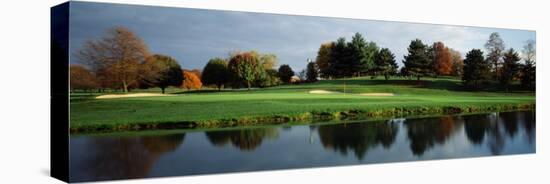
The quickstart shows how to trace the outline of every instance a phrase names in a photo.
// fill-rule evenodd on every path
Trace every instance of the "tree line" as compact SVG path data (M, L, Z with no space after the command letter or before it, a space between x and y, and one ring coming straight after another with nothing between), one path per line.
M219 57L210 59L201 71L197 69L191 70L182 69L177 60L170 56L150 53L145 42L130 30L124 27L115 27L108 30L104 36L98 39L85 42L82 49L77 51L76 56L82 64L72 64L70 68L70 85L72 90L89 90L96 89L102 91L109 89L120 90L125 93L134 88L142 88L159 87L164 94L166 87L173 86L189 89L199 89L204 85L212 86L220 90L225 87L237 88L266 87L295 82L295 72L287 65L281 65L277 71L277 56L273 54L263 54L256 51L249 51L243 52L237 51L230 53L228 58ZM312 82L317 81L317 69L311 61L307 72L301 71L306 77L297 80Z
M345 37L339 37L336 41L322 44L319 49L315 62L319 69L320 77L328 79L350 77L366 75L382 75L387 76L395 74L398 67L393 53L389 49L385 48L380 49L375 42L367 42L362 35L357 32L352 38L350 42L346 42Z
M464 74L462 77L464 84L468 87L475 89L479 89L492 82L500 84L505 90L509 90L514 81L519 81L522 87L531 90L535 90L536 86L536 68L535 64L536 60L536 48L534 40L527 40L522 51L522 57L517 51L512 48L506 50L503 40L497 32L491 34L485 45L486 55L481 49L473 49L468 52L464 61ZM523 59L523 63L519 62Z
M381 48L374 42L366 40L360 33L356 33L348 43L344 37L340 37L335 41L322 44L319 48L315 62L321 78L332 79L370 75L373 78L382 75L387 81L391 75L419 80L423 77L454 76L461 77L465 86L471 89L479 89L486 84L493 82L497 82L507 90L514 81L520 81L523 87L534 90L535 86L535 65L536 49L534 40L528 40L522 52L524 63L520 63L521 59L518 52L511 48L505 51L504 43L497 32L491 34L485 46L487 52L486 56L480 49L474 49L466 54L466 59L462 59L461 52L448 47L442 42L436 42L430 45L424 43L419 39L412 40L409 45L403 60L403 65L399 70L393 53L387 48Z
M86 90L97 89L101 90L110 89L120 90L126 92L133 88L140 88L159 87L163 93L168 86L180 86L188 89L193 88L200 88L202 85L200 80L193 80L200 76L200 72L183 70L177 61L173 58L169 56L157 54L152 54L148 49L147 45L134 33L128 29L123 27L115 27L108 30L103 37L96 40L88 40L83 46L83 48L77 51L76 56L81 61L83 65L73 63L70 67L70 82L71 90L79 89Z
M282 82L277 75L277 71L273 68L277 65L277 57L273 54L262 54L256 51L249 51L243 52L237 51L229 54L229 58L211 58L204 68L203 71L202 79L205 84L214 86L219 90L227 86L234 88L246 87L248 90L252 87L266 87L278 85Z
M466 58L462 59L460 52L446 46L441 42L436 42L430 45L425 44L419 39L412 40L408 47L408 53L404 56L403 65L400 69L396 62L395 56L390 49L380 47L374 42L366 40L360 33L356 33L348 43L343 36L332 42L321 44L314 61L308 61L307 68L296 73L288 64L283 64L276 68L278 60L277 56L269 53L265 54L253 50L243 52L239 51L231 52L227 58L218 57L210 59L202 70L183 70L176 59L170 56L151 53L143 40L127 28L115 27L108 30L103 37L85 42L82 48L75 53L83 65L75 64L70 66L71 89L97 90L113 89L125 92L135 88L159 87L163 93L167 87L174 86L189 89L199 89L204 85L214 87L220 90L226 87L237 88L268 87L285 83L308 82L316 82L319 78L330 79L364 76L383 76L387 81L392 76L419 80L423 77L434 77L447 75L461 77L465 86L474 89L479 89L491 82L498 82L507 89L516 80L529 89L535 89L535 42L531 40L525 44L522 58L514 49L504 50L504 44L498 33L493 33L485 45L487 55L477 48L466 53ZM523 57L524 63L518 63Z
M236 52L230 53L228 58L214 58L209 61L203 69L202 80L205 84L215 86L219 91L226 86L233 88L247 87L245 88L249 89L252 87L267 87L279 85L284 83L309 82L313 82L317 81L318 75L318 70L314 62L309 62L306 69L296 74L289 65L285 64L280 65L278 69L275 69L278 61L276 55L272 54L262 54L256 51L247 51L245 52Z
M368 41L359 33L355 33L350 42L347 42L343 36L332 42L322 44L319 49L316 60L316 64L319 68L320 76L327 79L336 78L340 78L371 75L372 77L381 76L388 80L390 76L401 76L410 77L415 76L419 81L421 77L429 76L450 75L458 76L462 74L462 60L459 52L447 47L441 42L437 42L430 46L425 44L419 39L411 41L408 49L408 53L403 61L404 66L398 71L399 67L396 62L395 56L389 48L381 48L374 42Z

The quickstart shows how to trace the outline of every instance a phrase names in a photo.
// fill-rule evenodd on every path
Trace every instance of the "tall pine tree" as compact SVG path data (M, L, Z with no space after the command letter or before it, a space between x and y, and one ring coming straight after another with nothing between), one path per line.
M375 67L374 64L376 58L375 58L379 51L379 48L375 42L367 42L366 47L365 47L363 52L365 53L365 61L363 65L364 66L362 72L366 74L371 73L372 69Z
M517 74L520 68L519 64L520 58L518 53L511 48L506 52L504 53L503 58L503 64L501 70L500 82L508 91L511 82L512 82L514 78Z
M360 33L355 33L355 34L352 38L351 42L349 42L347 47L348 49L349 57L350 73L346 74L347 75L357 76L361 73L368 71L372 65L371 61L367 60L365 49L367 45L366 41Z
M407 72L411 75L416 76L418 81L422 77L431 75L433 72L433 63L429 53L428 46L422 43L421 39L414 39L410 44L408 50L408 55L405 56L403 62L405 66Z
M462 79L465 85L475 89L479 89L481 85L490 79L490 63L485 59L481 50L477 49L473 49L467 53L466 57L464 60L463 74Z
M334 77L338 78L350 76L353 72L353 64L354 63L350 62L349 55L349 50L345 38L341 37L336 41L336 43L333 48L331 54L331 59L332 63L330 66L330 72Z
M376 76L377 75L383 75L385 78L385 80L388 80L390 75L397 73L397 67L398 69L397 63L396 63L394 54L387 48L382 48L378 53L376 56L375 61L375 66L373 70Z

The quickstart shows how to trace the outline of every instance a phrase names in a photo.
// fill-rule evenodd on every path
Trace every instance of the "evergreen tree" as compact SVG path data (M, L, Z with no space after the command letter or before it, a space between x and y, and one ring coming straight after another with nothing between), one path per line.
M503 58L503 63L501 71L500 82L508 91L509 87L509 86L512 81L517 74L519 70L519 64L520 58L518 53L516 52L511 48L506 52L504 53Z
M306 73L306 81L309 82L314 82L318 81L318 75L319 77L318 70L318 69L315 63L313 62L309 62L307 66Z
M465 85L475 89L479 89L481 84L489 80L490 76L490 63L485 59L481 50L477 49L473 49L467 53L466 58L464 61L463 73L462 79Z
M535 65L530 63L526 63L522 68L521 70L522 72L521 82L522 86L530 90L535 90L536 86L536 67Z
M408 54L403 58L405 58L403 62L405 66L406 70L409 74L417 77L417 80L420 80L420 77L428 76L433 73L433 63L430 57L430 53L427 45L423 44L421 40L417 39L410 42L408 50Z
M374 61L375 63L376 55L378 54L379 50L379 48L375 42L368 42L363 52L365 53L365 59L364 57L365 62L362 72L362 73L366 74L371 73L371 72L375 66Z
M397 63L396 63L394 54L387 48L382 48L378 53L376 56L375 61L375 66L373 70L375 74L383 75L384 76L386 80L388 80L390 75L397 73L397 67L398 69Z
M350 76L357 75L361 72L366 72L372 65L373 64L366 60L366 56L365 49L367 44L365 40L361 34L359 33L355 33L355 34L352 38L351 42L347 43L347 48L349 55L348 57L349 61L350 68L349 73L345 74L347 75L345 76L352 75Z
M349 58L349 50L345 38L341 37L339 37L333 49L332 50L331 56L331 60L333 63L330 68L330 70L334 77L338 78L350 76L353 72L352 68L353 66Z

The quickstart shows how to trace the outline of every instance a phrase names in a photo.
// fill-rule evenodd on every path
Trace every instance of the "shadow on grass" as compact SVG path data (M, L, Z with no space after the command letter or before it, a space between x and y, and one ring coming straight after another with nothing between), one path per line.
M463 85L462 81L456 79L452 81L452 78L446 77L439 78L429 78L428 80L424 79L419 80L402 78L403 79L392 79L388 80L382 79L348 79L326 80L318 82L319 84L340 85L346 84L349 85L387 85L406 86L414 88L428 89L445 90L461 92L483 92L506 93L533 93L533 91L526 90L519 84L515 84L511 85L508 89L501 85L497 82L489 82L481 89L474 89L466 87Z
M236 92L241 91L243 90L231 89L215 90L211 89L208 89L204 90L192 90L179 92L171 93L172 94L200 94L205 93L203 94L214 93L221 93Z
M192 90L172 92L168 94L204 94L227 93L247 93L252 92L256 93L267 92L282 92L291 90L295 92L304 91L315 89L323 89L338 90L333 88L338 88L342 85L351 85L368 87L370 85L387 85L389 90L392 86L402 86L420 89L427 89L444 90L460 92L482 92L505 93L513 93L518 94L527 93L531 94L535 92L524 89L519 83L512 84L508 89L496 82L490 82L484 85L484 89L471 89L464 86L458 78L449 77L427 78L421 78L421 80L402 78L392 78L388 80L378 78L372 79L368 77L362 77L359 78L324 80L312 83L288 84L278 86L262 88L253 88L249 90L245 88L234 89L228 88L220 90L214 89L210 89ZM71 93L71 102L77 102L90 100L102 93Z

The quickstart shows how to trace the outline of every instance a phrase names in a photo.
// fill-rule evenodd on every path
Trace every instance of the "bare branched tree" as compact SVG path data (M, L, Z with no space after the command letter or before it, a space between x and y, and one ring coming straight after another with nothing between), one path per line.
M147 47L143 40L134 33L128 29L123 27L115 27L108 30L102 38L95 40L89 40L84 44L82 49L77 52L76 55L83 63L89 66L101 82L102 87L107 87L122 88L123 92L128 92L128 87L138 82L139 76L139 67L150 55Z

